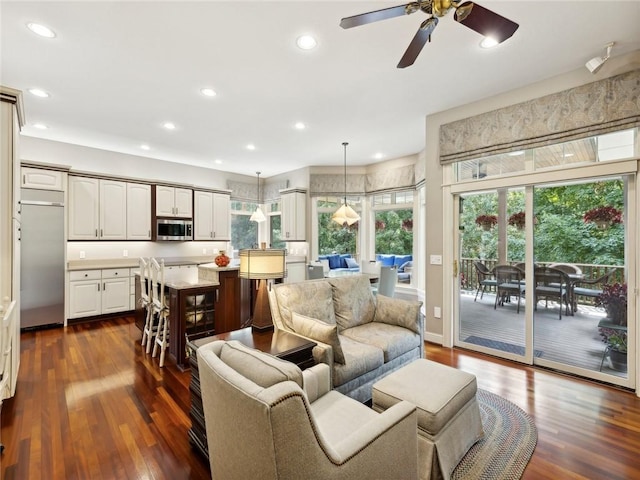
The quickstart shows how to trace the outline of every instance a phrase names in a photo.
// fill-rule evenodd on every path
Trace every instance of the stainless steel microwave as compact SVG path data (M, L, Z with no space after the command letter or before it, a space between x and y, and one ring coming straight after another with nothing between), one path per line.
M157 234L156 239L159 241L186 241L193 240L192 220L165 218L157 218Z

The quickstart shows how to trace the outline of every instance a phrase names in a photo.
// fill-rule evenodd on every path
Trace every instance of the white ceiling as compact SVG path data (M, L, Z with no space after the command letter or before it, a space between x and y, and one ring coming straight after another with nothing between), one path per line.
M484 1L480 4L520 24L513 37L492 50L479 49L480 35L454 21L452 11L443 19L413 66L399 70L395 67L425 16L422 12L345 30L339 27L340 18L403 3L399 1L320 1L80 2L0 2L0 84L23 90L27 124L23 131L25 135L249 175L261 170L264 178L308 166L343 164L342 141L348 141L348 165L375 164L374 154L382 152L385 160L417 153L424 149L425 116L576 69L596 55L604 55L604 44L615 40L614 56L640 49L640 1ZM28 22L44 23L58 33L55 39L39 38L25 27ZM316 50L303 51L294 46L297 36L311 33L319 40ZM34 86L47 90L52 96L42 100L25 92ZM198 90L209 85L219 93L215 98L204 98ZM175 122L177 129L169 132L161 126L166 121ZM308 125L302 132L292 127L299 120ZM45 131L31 126L38 121L50 127ZM152 148L147 152L139 149L143 142ZM256 144L254 152L246 149L248 143Z

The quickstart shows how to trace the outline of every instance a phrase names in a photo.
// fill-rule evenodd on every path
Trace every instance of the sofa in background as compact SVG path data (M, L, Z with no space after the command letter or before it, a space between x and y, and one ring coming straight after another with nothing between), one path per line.
M332 388L361 402L370 401L374 382L414 360L424 356L424 326L420 309L422 302L390 298L379 295L373 296L368 277L361 275L346 276L286 284L275 284L269 292L270 305L275 328L294 333L313 340L318 345L312 350L316 363L325 363L330 366Z
M403 283L410 283L412 266L413 259L411 255L378 254L376 254L376 261L380 262L382 266L396 266L398 273L398 282Z
M319 255L318 259L319 263L326 259L330 270L346 270L358 272L360 269L359 263L353 258L351 254L330 254L326 255Z
M331 389L329 367L324 364L318 364L302 372L296 365L246 347L238 342L216 341L198 348L197 353L212 478L229 480L262 479L339 479L390 478L417 479L417 408L408 402L401 402L380 413Z

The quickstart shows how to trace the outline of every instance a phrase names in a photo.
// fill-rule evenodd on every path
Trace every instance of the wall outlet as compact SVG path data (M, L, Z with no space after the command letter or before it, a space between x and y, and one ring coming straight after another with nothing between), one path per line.
M129 253L127 249L124 249L123 252L123 257L128 257Z
M440 317L441 319L441 308L439 307L434 307L434 317L439 319Z
M79 258L81 259L85 259L86 256L85 251L80 251L79 254Z

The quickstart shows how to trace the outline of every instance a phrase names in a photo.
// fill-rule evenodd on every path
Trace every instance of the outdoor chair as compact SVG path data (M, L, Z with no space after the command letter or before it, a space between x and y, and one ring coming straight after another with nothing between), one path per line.
M477 277L477 288L474 300L475 303L479 292L482 300L484 292L489 288L495 288L497 283L493 273L480 261L474 261L474 265L476 269Z
M573 307L575 312L577 309L577 296L579 296L597 299L603 293L602 287L609 282L609 281L616 270L615 268L597 278L593 279L584 279L576 281L575 280L572 295L574 303Z
M510 302L512 296L517 297L517 313L519 313L521 299L525 293L525 286L523 281L524 277L524 272L520 269L514 266L508 265L496 265L493 270L496 282L496 297L494 305L494 310L499 305L503 306L505 302Z
M567 273L558 269L549 267L536 267L534 271L534 308L537 308L537 304L540 298L544 298L547 303L549 299L557 300L559 304L559 320L562 316L562 306L566 305L566 315L570 314L569 295L568 291L570 283Z

